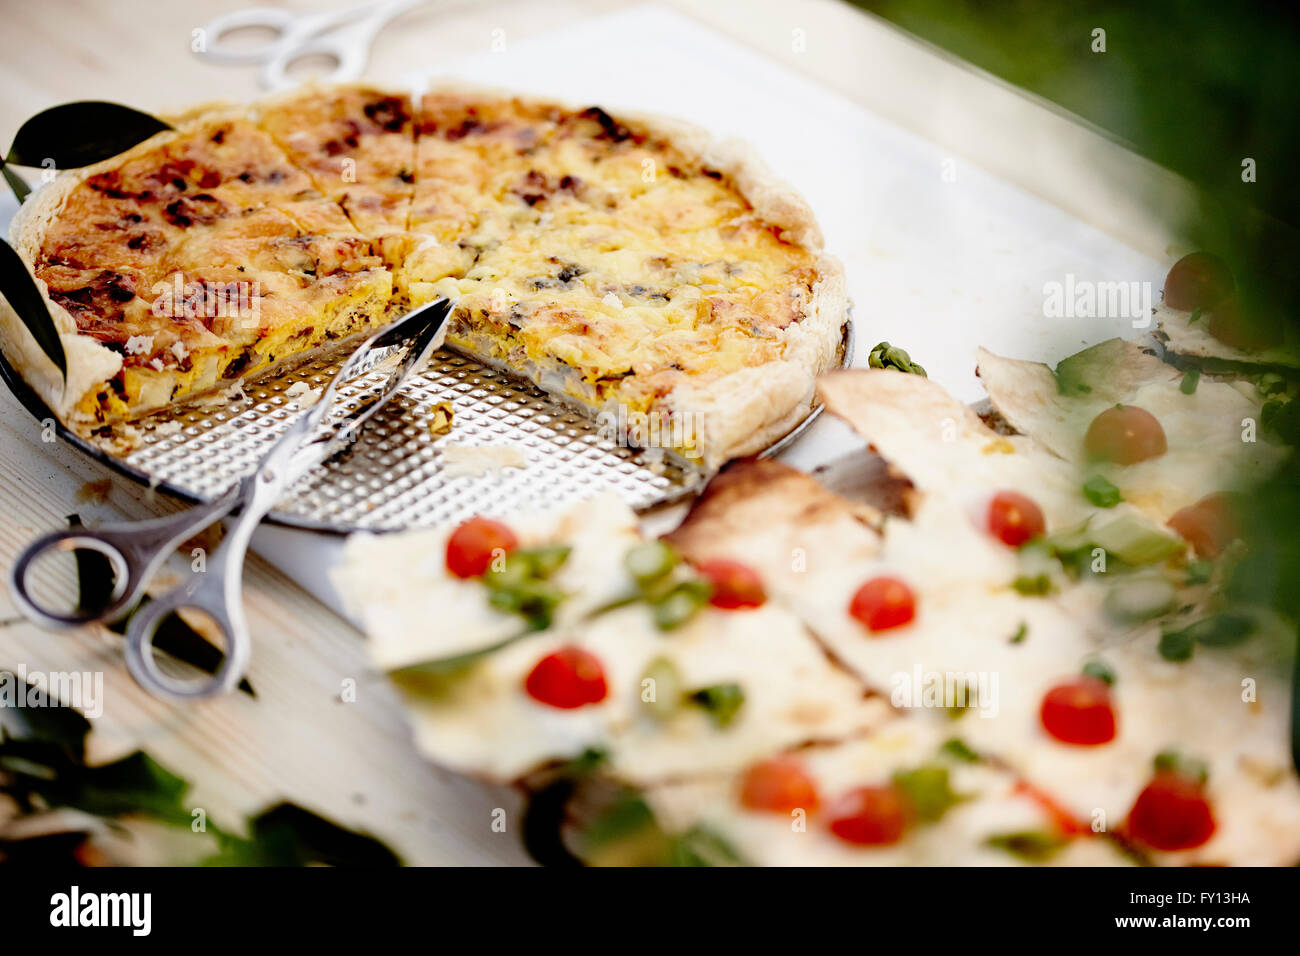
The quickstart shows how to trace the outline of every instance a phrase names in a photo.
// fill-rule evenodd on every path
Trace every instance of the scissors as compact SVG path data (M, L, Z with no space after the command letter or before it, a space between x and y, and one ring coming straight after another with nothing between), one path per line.
M380 30L392 20L425 0L379 0L343 10L312 14L296 13L273 7L257 7L218 16L203 28L207 41L204 49L195 52L201 57L220 64L262 63L261 82L268 90L280 90L295 86L295 81L286 74L290 64L305 56L319 55L332 58L336 63L332 71L321 77L322 82L341 82L357 79L364 70L370 45ZM278 36L259 46L250 48L232 47L220 41L225 34L242 28L258 28L274 32Z
M38 537L18 556L9 581L17 607L32 621L47 627L68 627L91 622L114 623L138 604L148 581L182 542L238 510L240 514L195 580L151 600L132 615L125 636L126 662L135 680L153 695L172 700L203 698L227 692L238 684L252 652L241 600L242 565L254 529L292 484L339 452L444 341L452 302L444 297L419 308L368 339L352 353L316 403L291 424L249 474L214 501L171 516L89 529L74 526ZM29 591L28 575L36 561L55 552L90 548L107 559L114 573L114 586L103 605L66 613L42 607ZM153 641L160 624L171 614L185 608L204 613L223 634L225 658L215 673L205 680L177 680L163 673L155 657ZM336 401L338 386L382 365L388 374L379 393L317 433Z

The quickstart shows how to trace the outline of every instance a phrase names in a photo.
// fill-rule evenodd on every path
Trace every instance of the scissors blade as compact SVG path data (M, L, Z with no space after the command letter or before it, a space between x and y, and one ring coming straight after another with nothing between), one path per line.
M369 338L349 356L316 404L287 432L263 460L253 478L261 477L259 497L274 494L271 504L301 478L323 464L353 441L365 423L393 398L444 341L453 301L444 297L414 310ZM387 371L387 377L374 395L340 419L323 435L317 429L337 404L339 388L366 374L382 370Z

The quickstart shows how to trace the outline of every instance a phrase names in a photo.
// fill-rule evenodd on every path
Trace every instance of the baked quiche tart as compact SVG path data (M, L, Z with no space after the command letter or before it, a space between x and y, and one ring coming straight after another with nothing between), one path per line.
M847 310L841 265L822 249L822 237L807 205L738 143L722 143L694 126L489 92L441 87L419 96L358 85L309 89L239 107L209 105L169 118L174 127L95 167L63 173L25 203L13 225L12 240L46 296L68 356L66 382L11 311L0 319L5 354L63 421L83 436L109 436L117 425L294 362L444 294L457 301L448 344L486 363L511 371L609 425L611 437L667 451L706 470L763 448L810 413L815 377L835 363Z

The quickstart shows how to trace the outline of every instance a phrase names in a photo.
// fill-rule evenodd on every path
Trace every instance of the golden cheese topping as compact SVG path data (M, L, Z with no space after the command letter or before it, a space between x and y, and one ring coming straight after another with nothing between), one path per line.
M416 107L405 97L358 86L293 94L245 113L201 118L74 187L45 236L35 271L84 332L124 355L122 373L82 402L81 411L101 422L130 417L244 376L443 294L459 300L448 341L599 409L614 401L637 411L664 410L675 391L785 358L787 328L807 316L819 274L816 251L792 242L757 212L732 180L674 144L673 135L616 119L597 107L577 111L542 102L440 91L426 95Z

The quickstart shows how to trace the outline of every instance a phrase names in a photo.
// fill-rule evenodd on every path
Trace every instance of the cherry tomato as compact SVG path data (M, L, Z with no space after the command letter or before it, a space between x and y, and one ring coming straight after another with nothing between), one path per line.
M1167 451L1166 436L1158 420L1146 410L1135 406L1117 405L1101 412L1090 425L1085 437L1085 448L1090 456L1128 465L1162 455Z
M748 808L760 811L789 814L797 808L809 813L815 812L819 804L819 796L814 782L797 759L786 757L778 757L752 765L744 775L741 786L741 803Z
M594 655L577 646L566 646L541 659L527 676L525 686L527 693L541 703L561 709L572 709L602 701L607 695L607 683L601 662Z
M1208 253L1198 252L1183 257L1171 269L1167 276L1164 289L1164 302L1174 309L1190 311L1200 308L1207 310L1215 306L1232 293L1234 284L1232 275L1226 263L1218 257Z
M725 609L754 608L762 606L766 599L763 583L757 572L745 564L727 559L714 559L699 565L697 570L712 585L711 605Z
M1158 771L1137 798L1130 812L1126 826L1129 836L1139 842L1158 850L1167 851L1190 849L1205 844L1214 833L1216 826L1211 806L1205 796L1203 783L1189 776L1171 771Z
M915 618L915 597L908 585L897 577L881 576L869 580L858 589L851 600L849 613L872 632L879 632L906 624Z
M1276 325L1243 315L1237 298L1230 298L1219 304L1206 318L1208 330L1211 336L1232 347L1249 352L1262 350L1278 344L1280 340L1279 330Z
M518 547L518 540L511 529L500 522L482 517L473 517L464 522L454 530L447 542L446 557L446 566L451 573L462 578L470 578L480 576L488 570L494 557L499 552L507 555Z
M1224 494L1212 494L1174 513L1166 524L1192 546L1196 554L1202 558L1212 558L1220 554L1228 544L1237 538L1238 534L1229 496Z
M892 785L858 787L839 796L827 810L830 831L848 843L865 846L881 846L897 843L904 835L912 820L913 812L907 797L898 787Z
M1045 519L1039 506L1029 497L1013 491L1000 491L993 496L988 509L988 530L1007 546L1018 547L1027 541L1045 533Z
M1104 681L1093 677L1084 676L1054 687L1045 694L1041 707L1040 717L1043 727L1051 736L1064 743L1080 745L1099 745L1113 740L1116 732L1116 720L1109 687Z

